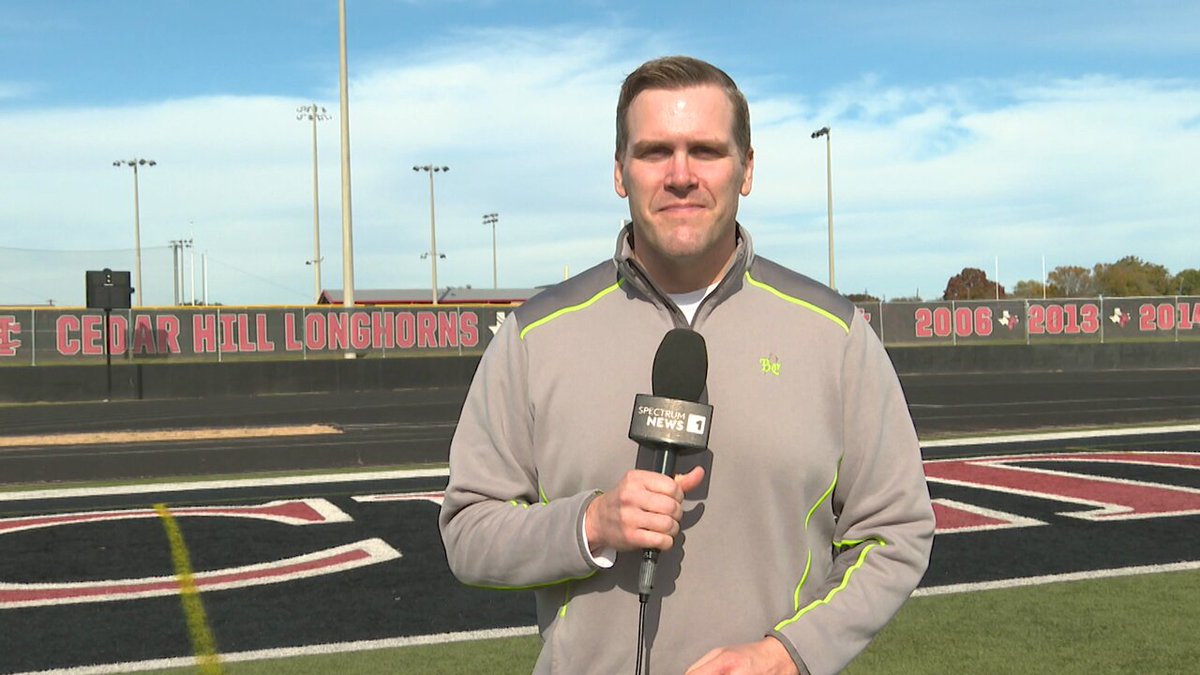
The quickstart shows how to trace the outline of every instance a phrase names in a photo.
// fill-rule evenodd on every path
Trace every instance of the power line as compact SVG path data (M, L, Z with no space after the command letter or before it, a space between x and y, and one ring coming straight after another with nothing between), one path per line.
M307 292L294 288L280 284L272 280L253 273L216 259L210 254L208 254L208 261L215 262L219 265L280 289L296 294L302 297L307 297Z

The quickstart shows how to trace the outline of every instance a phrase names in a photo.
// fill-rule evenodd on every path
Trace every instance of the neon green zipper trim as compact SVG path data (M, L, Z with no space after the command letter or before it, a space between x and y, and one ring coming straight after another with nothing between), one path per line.
M779 631L798 620L807 613L819 606L826 605L839 593L847 587L853 574L863 565L869 552L875 548L888 546L885 541L878 539L864 540L873 542L866 545L860 553L855 564L848 568L843 576L841 583L830 591L824 598L814 601L799 611L792 617L781 622L775 626L774 630ZM835 545L841 546L850 542L839 542Z
M470 584L463 584L470 587L491 590L507 591L512 590L530 590L549 587L589 578L598 571L594 570L588 574L580 577L566 578L547 583L524 586L493 586ZM532 505L513 498L507 503L513 506L528 510ZM541 504L548 504L549 501L539 481L537 487ZM566 598L560 612L565 615L566 603L570 598L570 589L568 586Z
M564 598L559 611L559 617L565 617L568 605L572 597L572 593L573 587L569 581L564 591Z
M520 333L520 339L524 340L526 336L530 331L566 314L585 309L593 304L609 293L618 289L623 283L625 279L620 279L614 284L602 290L584 302L579 304L563 308L526 326Z
M832 321L838 325L849 335L850 329L847 323L835 315L822 308L804 300L788 295L769 285L754 279L747 270L745 274L747 281L754 286L758 287L786 301L808 309Z
M539 499L539 503L548 505L549 501L539 481L537 487ZM530 508L531 504L515 499L507 501L510 505L526 509Z
M838 474L840 470L840 461L837 469L835 469L835 475L830 485L825 492L810 509L807 514L804 522L805 540L807 542L807 532L811 519L819 507L830 497L836 486L838 481ZM806 581L811 568L812 556L812 551L810 546L806 555L806 562L804 572L794 591L793 604L794 610L798 611L800 606L800 593Z
M877 541L884 545L883 541L876 538L869 538L871 539L853 540L846 540L835 542L833 542L833 546L839 549L852 548L868 541Z

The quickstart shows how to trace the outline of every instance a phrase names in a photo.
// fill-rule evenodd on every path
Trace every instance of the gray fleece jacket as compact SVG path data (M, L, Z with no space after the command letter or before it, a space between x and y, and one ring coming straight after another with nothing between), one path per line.
M851 303L819 283L753 254L749 235L739 227L739 249L727 275L697 310L691 326L706 339L709 358L707 389L701 400L713 406L709 451L679 456L677 473L703 464L707 477L685 498L681 536L661 557L645 626L649 673L677 675L712 648L777 637L804 673L833 673L846 666L893 616L923 576L935 527L917 440L896 374L881 344ZM615 258L539 294L510 313L480 362L451 445L449 481L439 522L451 570L465 584L500 589L534 589L543 647L535 673L631 673L634 669L639 603L636 585L640 552L622 552L612 568L598 569L584 545L580 526L588 503L636 465L648 469L651 460L627 437L635 394L651 392L652 359L665 333L687 320L632 259L628 227L621 232Z

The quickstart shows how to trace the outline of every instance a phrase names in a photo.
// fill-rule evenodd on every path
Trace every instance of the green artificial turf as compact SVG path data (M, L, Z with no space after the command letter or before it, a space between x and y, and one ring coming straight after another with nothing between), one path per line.
M875 641L846 671L849 675L885 674L1096 673L1194 673L1200 662L1200 643L1195 632L1200 624L1200 570L1178 572L1047 584L1038 586L916 598L910 601ZM530 672L541 645L538 636L222 664L222 672L231 675L312 675L334 673L365 675L456 675L461 673L520 674ZM157 675L179 675L202 672L197 668L152 671Z
M913 599L846 672L851 674L898 673L1193 673L1200 663L1200 643L1195 634L1200 622L1200 571L1179 572L1060 583L1028 587Z

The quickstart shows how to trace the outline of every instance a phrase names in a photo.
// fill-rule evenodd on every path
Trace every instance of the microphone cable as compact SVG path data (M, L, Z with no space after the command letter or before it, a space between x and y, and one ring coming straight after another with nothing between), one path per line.
M643 653L645 648L644 631L647 604L653 589L654 580L659 553L657 549L647 549L643 551L639 575L639 602L638 639L635 675L645 675L648 671L648 661L643 672ZM657 472L663 475L674 476L676 453L670 450L660 449L656 451L655 463Z
M639 602L640 606L639 613L636 659L635 675L645 675L643 670L644 636L644 627L648 598L648 594L639 594Z
M644 637L644 625L648 601L654 586L654 579L659 555L659 551L655 549L644 549L639 574L639 610L637 654L635 675L644 675L642 667L645 644ZM674 476L676 455L673 450L665 449L657 449L655 453L655 471L663 475ZM646 666L648 672L648 662Z

